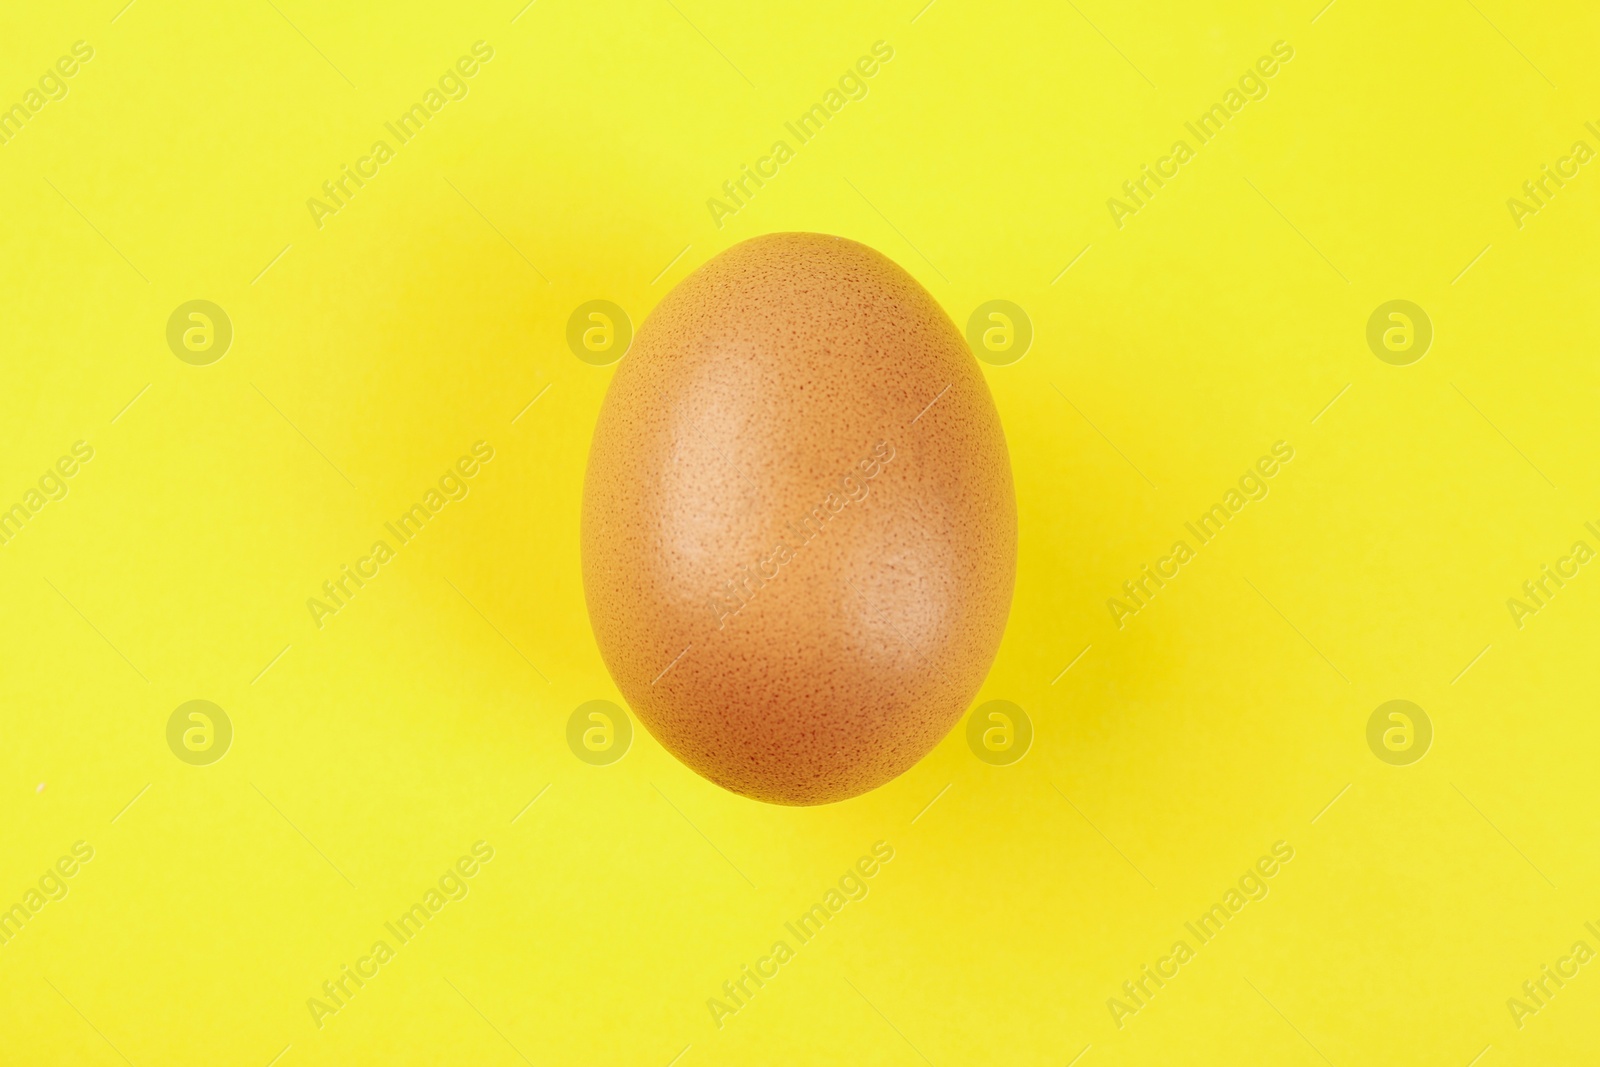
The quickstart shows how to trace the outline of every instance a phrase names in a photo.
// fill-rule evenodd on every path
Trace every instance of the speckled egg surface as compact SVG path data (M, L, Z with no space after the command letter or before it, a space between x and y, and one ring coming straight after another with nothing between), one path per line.
M609 386L595 429L582 497L581 542L584 588L598 647L621 693L652 736L693 770L734 792L777 804L820 804L859 795L903 773L932 749L961 717L992 664L1009 612L1016 561L1016 506L1006 442L992 397L964 338L933 298L899 265L865 245L823 234L785 233L754 238L719 254L677 285L645 320Z

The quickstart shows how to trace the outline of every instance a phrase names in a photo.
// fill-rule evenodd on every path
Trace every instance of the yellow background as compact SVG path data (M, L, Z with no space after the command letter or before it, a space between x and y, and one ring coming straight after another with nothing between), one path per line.
M756 4L708 0L360 5L98 1L8 6L0 21L0 104L16 101L80 38L96 54L0 154L0 502L9 507L78 439L96 455L0 554L0 907L16 901L79 839L96 854L0 953L0 1060L8 1064L670 1064L1223 1064L1540 1064L1577 1061L1600 1044L1600 967L1590 964L1519 1030L1505 1003L1600 921L1595 704L1600 573L1591 565L1518 630L1505 603L1600 519L1595 430L1600 175L1591 164L1519 230L1504 203L1600 121L1599 16L1583 5L1478 1L1185 4ZM1015 700L1035 723L1033 749L1009 768L976 760L961 728L901 779L849 803L799 810L753 804L696 778L641 730L621 762L593 768L566 748L566 717L583 701L618 698L591 641L579 580L576 515L589 433L612 370L579 362L563 339L573 307L611 298L639 323L670 286L725 246L766 231L837 232L884 250L924 283L958 323L995 297L1026 308L1037 338L1019 363L984 367L1012 449L1020 512L1019 578L1008 632L980 699ZM479 439L497 450L470 487L320 631L304 604ZM478 839L496 849L471 886L320 1030L305 1004ZM1105 604L1278 439L1295 460L1123 630ZM720 1030L705 1004L879 839L896 854L854 902ZM1108 1001L1279 839L1296 857L1148 1006L1117 1028ZM315 226L305 203L479 39L495 57L339 214ZM828 127L719 230L705 204L880 39L896 53ZM1281 39L1295 58L1121 230L1105 203ZM1436 337L1420 363L1390 367L1364 341L1372 309L1400 297L1426 309ZM1390 767L1366 747L1368 715L1397 697L1425 708L1436 736L1420 763ZM166 347L167 316L198 297L225 308L236 336L219 363L191 367ZM168 715L191 698L217 702L236 732L220 763L189 767L165 743Z

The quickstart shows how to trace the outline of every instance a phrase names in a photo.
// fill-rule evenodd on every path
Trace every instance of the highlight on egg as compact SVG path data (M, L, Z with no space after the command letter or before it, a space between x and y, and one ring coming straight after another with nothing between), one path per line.
M680 282L647 317L614 375L596 423L583 490L581 536L583 581L591 622L605 665L636 716L660 743L694 771L734 792L774 804L809 805L848 799L895 778L931 751L959 720L991 667L1005 627L1015 578L1017 523L1013 482L1004 433L992 397L963 336L929 293L893 260L858 242L816 233L782 233L754 238L723 251Z

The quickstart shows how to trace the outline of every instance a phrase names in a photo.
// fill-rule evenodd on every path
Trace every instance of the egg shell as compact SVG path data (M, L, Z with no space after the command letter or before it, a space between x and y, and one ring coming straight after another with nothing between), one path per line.
M1003 428L989 390L963 337L931 295L896 263L865 245L831 235L781 232L729 247L683 280L652 310L616 371L595 424L580 517L583 578L592 627L605 664L634 714L661 744L696 772L738 794L780 804L819 804L853 797L891 780L925 756L959 720L992 666L1010 608L1016 561L1016 504Z

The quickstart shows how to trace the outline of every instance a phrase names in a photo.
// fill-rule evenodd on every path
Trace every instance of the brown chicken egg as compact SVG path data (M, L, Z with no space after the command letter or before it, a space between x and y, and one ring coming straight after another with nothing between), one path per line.
M995 404L965 340L935 300L900 266L869 247L832 235L784 232L751 239L721 253L680 282L647 317L609 386L595 427L581 505L583 587L600 653L624 698L652 736L690 768L731 791L768 802L805 806L847 799L894 779L928 753L958 721L987 674L1005 628L1016 571L1016 507L1007 447Z

